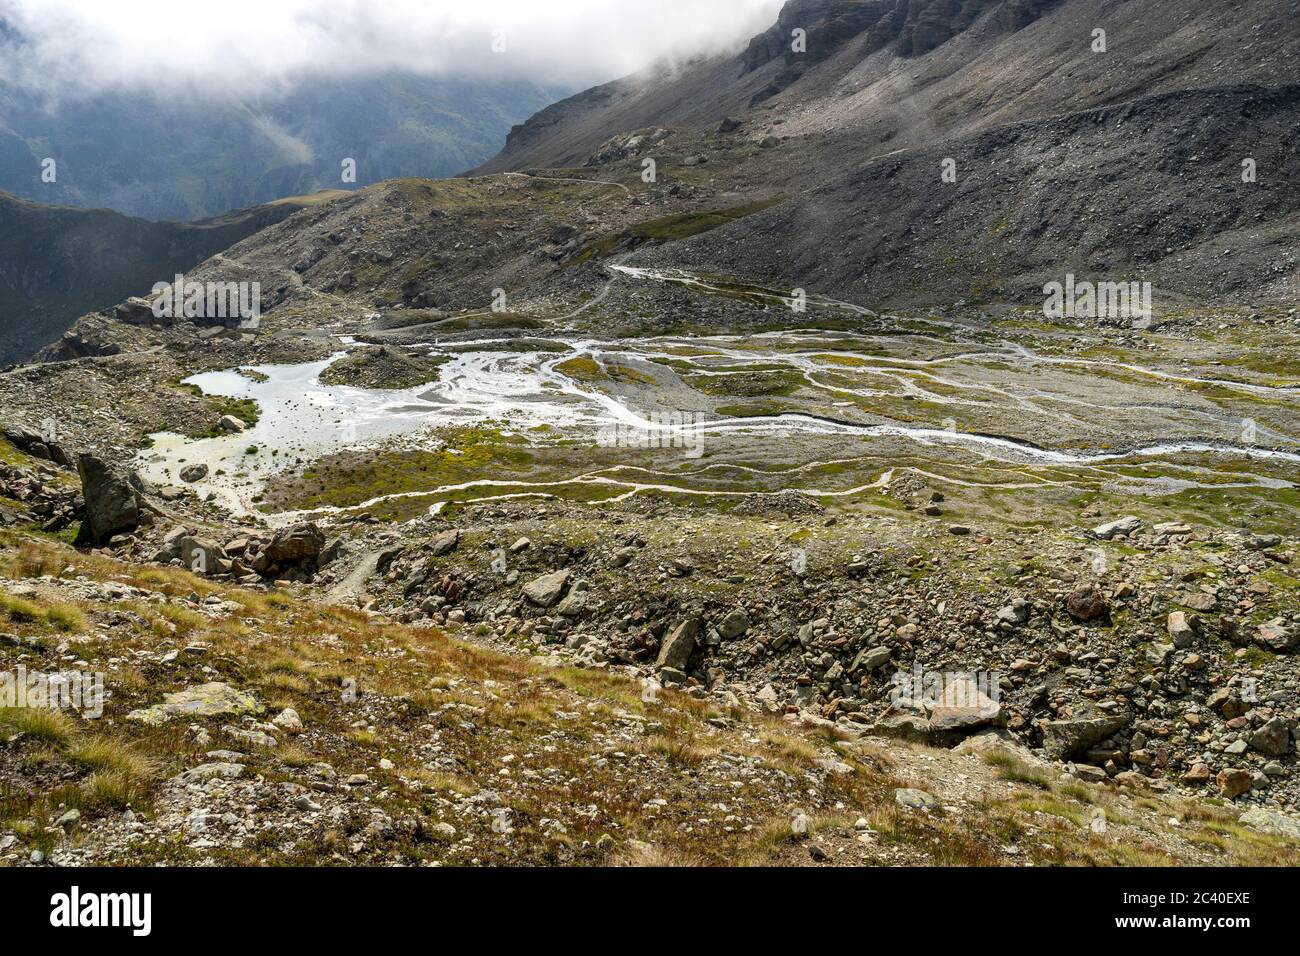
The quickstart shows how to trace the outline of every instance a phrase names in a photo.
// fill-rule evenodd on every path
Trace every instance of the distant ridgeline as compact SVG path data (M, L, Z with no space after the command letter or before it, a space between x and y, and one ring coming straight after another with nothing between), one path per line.
M405 74L311 81L276 99L150 99L137 92L112 92L79 99L62 93L56 102L46 103L42 94L0 84L0 189L45 204L111 209L148 219L190 221L326 188L355 188L398 177L445 178L481 163L500 149L511 126L572 91L519 81L493 82L454 80ZM0 57L8 42L0 20Z

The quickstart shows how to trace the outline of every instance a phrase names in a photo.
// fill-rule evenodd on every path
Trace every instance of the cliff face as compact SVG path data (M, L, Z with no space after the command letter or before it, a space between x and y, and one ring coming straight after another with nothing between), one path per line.
M985 12L993 10L1002 29L1021 29L1059 0L867 0L791 0L781 9L776 25L752 40L742 58L747 70L754 70L779 57L789 68L823 61L851 40L862 37L866 53L892 45L900 57L913 57L929 52L970 27ZM797 54L793 48L793 30L805 30L806 55Z
M66 331L79 316L149 291L153 284L186 270L265 227L283 219L301 207L294 202L275 203L197 223L152 222L105 210L86 210L33 203L0 193L0 331L0 365L25 360Z

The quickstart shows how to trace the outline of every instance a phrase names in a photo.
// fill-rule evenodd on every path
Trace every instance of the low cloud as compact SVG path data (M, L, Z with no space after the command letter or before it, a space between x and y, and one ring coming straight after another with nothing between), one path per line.
M0 44L0 81L57 96L122 89L185 94L229 91L246 97L323 77L394 71L486 79L521 79L580 87L626 75L663 58L681 59L733 49L774 22L782 0L222 0L110 0L0 0L0 19L21 39Z

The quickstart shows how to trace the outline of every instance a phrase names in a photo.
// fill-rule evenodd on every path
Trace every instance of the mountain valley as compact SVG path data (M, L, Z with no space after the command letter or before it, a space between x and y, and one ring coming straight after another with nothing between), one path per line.
M1230 11L1184 0L789 0L772 28L731 53L657 68L560 100L513 129L500 155L452 179L395 178L174 228L135 259L149 266L102 279L72 326L13 345L31 359L0 374L0 632L3 665L98 671L112 691L101 719L39 726L0 709L0 859L12 863L1027 865L1289 865L1300 839L1300 344L1298 3L1250 1ZM150 321L148 290L177 271L196 282L258 284L262 314L252 328L201 317ZM52 315L65 268L104 263L103 246L35 245L41 211L13 200L31 264L6 297ZM1043 307L1047 283L1149 283L1152 309L1052 315ZM89 760L100 738L126 739L125 755Z

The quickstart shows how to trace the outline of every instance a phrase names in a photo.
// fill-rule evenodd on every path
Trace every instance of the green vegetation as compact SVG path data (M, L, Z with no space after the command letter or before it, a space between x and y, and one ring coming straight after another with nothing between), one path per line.
M581 356L558 363L554 369L575 380L586 384L617 383L645 385L653 385L655 381L653 376L616 361L600 362L588 356Z
M762 211L781 201L786 197L780 196L771 199L700 213L684 213L646 221L591 243L570 260L569 264L579 264L594 258L602 258L610 254L626 241L665 243L703 233Z
M708 395L751 398L762 397L784 397L792 395L807 384L802 374L794 370L764 372L747 372L719 375L694 375L686 377L685 381L697 390Z
M199 386L174 380L169 385L200 399L210 415L211 422L208 426L185 429L180 432L188 437L195 439L218 437L228 433L219 428L218 422L222 416L229 415L239 419L251 428L260 418L260 407L255 400L249 399L206 394ZM252 377L247 371L240 373Z
M274 507L313 508L325 506L350 507L379 497L431 490L441 486L490 477L503 477L522 471L533 461L533 456L522 448L524 439L507 437L495 429L484 426L451 430L446 436L443 449L427 452L380 452L363 455L345 453L320 460L296 479L287 479L274 492Z

